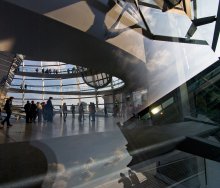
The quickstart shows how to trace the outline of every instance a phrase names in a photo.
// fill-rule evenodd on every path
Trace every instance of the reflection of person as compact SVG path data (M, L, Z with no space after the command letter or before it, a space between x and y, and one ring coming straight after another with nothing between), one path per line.
M126 177L124 173L120 173L121 178L118 180L118 183L123 183L124 188L131 188L132 186L131 180L127 177Z
M1 123L3 126L0 127L0 128L4 128L3 127L6 120L7 124L8 127L13 125L10 124L10 120L9 122L12 112L12 99L13 101L14 97L9 97L11 98L7 99L5 104L4 109L6 112L7 116L6 117Z
M129 170L128 173L130 179L133 185L133 186L138 187L140 184L140 182L137 176L133 171Z

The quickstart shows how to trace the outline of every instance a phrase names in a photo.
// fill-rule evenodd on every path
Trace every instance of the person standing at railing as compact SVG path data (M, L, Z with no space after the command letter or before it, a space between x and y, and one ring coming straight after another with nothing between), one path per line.
M7 115L5 119L1 122L2 126L0 128L3 128L5 122L7 122L7 126L10 127L8 126L12 126L12 124L10 124L10 119L12 112L12 100L15 98L13 97L9 97L11 98L7 99L5 104L4 109L5 110Z

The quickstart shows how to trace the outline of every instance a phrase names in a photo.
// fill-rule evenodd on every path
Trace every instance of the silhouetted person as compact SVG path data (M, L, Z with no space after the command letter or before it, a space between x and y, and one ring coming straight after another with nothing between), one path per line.
M47 115L46 114L47 118L47 121L52 122L53 120L53 108L52 101L50 101L54 98L50 97L49 98L46 105L45 104L45 108Z
M82 102L79 106L79 118L78 116L79 121L82 121L82 117L84 120L84 111Z
M133 186L138 187L139 187L140 183L140 182L136 174L137 173L132 172L134 171L129 170L128 173L128 174Z
M127 177L126 177L124 173L120 173L121 178L118 180L118 183L123 183L124 188L131 188L132 186L131 180Z
M44 68L42 68L42 72L44 75L45 71Z
M104 106L104 111L105 117L108 117L108 113L107 108L108 107Z
M92 102L90 102L89 107L89 122L91 120L92 114Z
M37 74L39 70L38 69L37 67L35 71L36 71L36 72Z
M76 72L75 71L75 67L72 68L72 73Z
M60 105L60 111L59 109L60 115L61 118L63 113L62 106L62 105Z
M72 103L71 107L72 117L75 118L75 107Z
M13 125L10 124L10 120L9 122L12 112L12 101L14 98L15 97L10 97L10 98L6 100L6 102L4 106L4 110L5 110L7 115L3 121L1 123L3 126L0 127L1 128L3 128L5 122L6 120L7 124L8 127Z
M30 123L31 121L31 104L28 100L27 102L24 106L25 111L26 115L26 123Z
M92 117L92 121L95 121L95 112L96 114L95 104L93 103L91 104L92 110L92 115L91 113Z
M31 122L35 122L37 114L37 105L33 102L35 101L31 101L31 107L30 111L31 115Z
M25 84L24 88L27 89L27 84Z
M64 121L66 121L67 113L67 106L65 102L63 105L63 109Z

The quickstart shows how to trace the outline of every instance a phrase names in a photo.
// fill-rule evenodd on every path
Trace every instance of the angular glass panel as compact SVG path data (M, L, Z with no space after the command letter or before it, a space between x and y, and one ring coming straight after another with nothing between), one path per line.
M141 9L145 19L151 31L154 35L158 35L172 37L177 37L186 38L187 33L192 23L190 19L189 19L187 15L181 15L174 13L163 12L159 9L155 9L143 6L140 6ZM203 39L200 35L199 33L195 33L192 37L192 39Z

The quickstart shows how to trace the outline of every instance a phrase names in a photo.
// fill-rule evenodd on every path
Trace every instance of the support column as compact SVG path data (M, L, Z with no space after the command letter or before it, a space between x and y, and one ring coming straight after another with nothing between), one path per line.
M22 76L22 91L23 89L22 96L22 106L24 106L24 104L25 102L24 103L25 97L25 92L24 91L25 87L24 89L25 83L25 76ZM24 66L24 61L22 61L22 72L24 72L24 68L25 64Z
M95 89L96 95L96 107L98 110L98 102L99 104L97 93L97 89Z
M45 99L44 95L45 87L44 78L42 76L42 98L43 102ZM41 71L43 68L43 62L41 60Z

